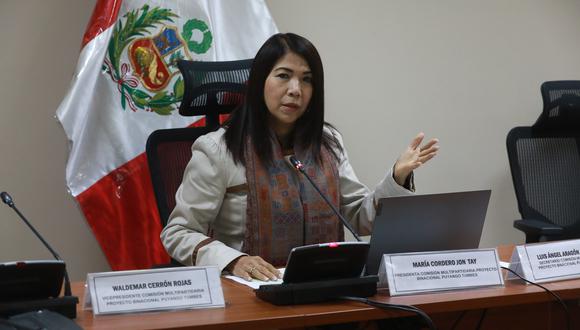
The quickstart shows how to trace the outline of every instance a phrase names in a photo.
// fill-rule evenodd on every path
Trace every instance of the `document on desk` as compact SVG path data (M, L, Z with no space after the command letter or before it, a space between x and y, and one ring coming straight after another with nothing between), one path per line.
M223 276L234 281L250 287L254 289L258 289L261 285L265 285L282 284L284 280L280 279L273 281L263 281L256 279L251 280L253 281L248 281L242 278L236 276L230 275ZM279 270L281 274L282 277L286 268L280 268Z

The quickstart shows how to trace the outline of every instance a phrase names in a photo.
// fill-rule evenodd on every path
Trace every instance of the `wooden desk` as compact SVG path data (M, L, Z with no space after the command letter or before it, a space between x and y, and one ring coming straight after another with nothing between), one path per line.
M337 301L310 305L278 306L272 305L257 298L249 287L224 279L222 283L226 302L226 308L104 316L93 316L91 312L78 310L77 323L85 329L191 329L195 328L212 329L242 329L299 328L308 326L397 317L412 315L397 311L387 311L368 306L361 303ZM385 292L380 292L372 299L388 303L414 305L429 314L440 329L449 329L457 319L462 318L457 329L473 329L486 308L486 314L482 329L565 329L565 315L561 308L548 293L534 286L527 286L519 281L507 281L504 288L491 288L397 297L389 297ZM573 330L580 327L578 300L580 296L580 280L572 280L552 283L544 285L567 301L573 320ZM84 288L82 283L74 283L73 290L76 295L83 297ZM503 247L499 249L503 260L508 260L512 247Z

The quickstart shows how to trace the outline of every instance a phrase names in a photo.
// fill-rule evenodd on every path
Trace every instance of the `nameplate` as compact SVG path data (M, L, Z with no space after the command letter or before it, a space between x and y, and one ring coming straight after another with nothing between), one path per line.
M206 267L183 267L143 270L96 273L87 274L87 288L94 315L186 309L225 307L224 298L220 278L220 272L217 267L210 266Z
M503 278L498 264L499 260L496 249L478 249L474 250L463 250L428 252L392 254L383 255L379 271L379 287L388 286L391 296L415 294L429 292L465 289L492 286L503 286Z
M539 283L546 282L580 278L580 239L563 241L520 245L515 247L510 263L513 270L521 276L530 281ZM514 274L509 274L508 279L516 278Z

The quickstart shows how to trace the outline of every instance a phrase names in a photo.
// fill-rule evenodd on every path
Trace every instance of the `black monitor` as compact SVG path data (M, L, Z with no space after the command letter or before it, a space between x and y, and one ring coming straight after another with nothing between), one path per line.
M369 249L369 244L365 242L338 242L334 243L317 244L298 247L291 250L283 278L283 283L298 283L360 277L363 272Z
M61 292L65 271L65 262L58 260L35 260L31 261L21 261L0 263L0 302L11 302L15 301L54 298L59 297Z

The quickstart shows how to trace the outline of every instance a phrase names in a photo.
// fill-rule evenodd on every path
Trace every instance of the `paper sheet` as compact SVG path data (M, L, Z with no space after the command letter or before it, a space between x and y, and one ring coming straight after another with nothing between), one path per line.
M283 284L283 280L279 279L275 281L263 281L256 279L251 280L253 281L247 281L244 279L236 276L230 275L229 275L224 276L224 277L232 280L250 287L254 289L257 289L262 285ZM284 268L279 269L279 270L282 276L283 276L285 268Z

